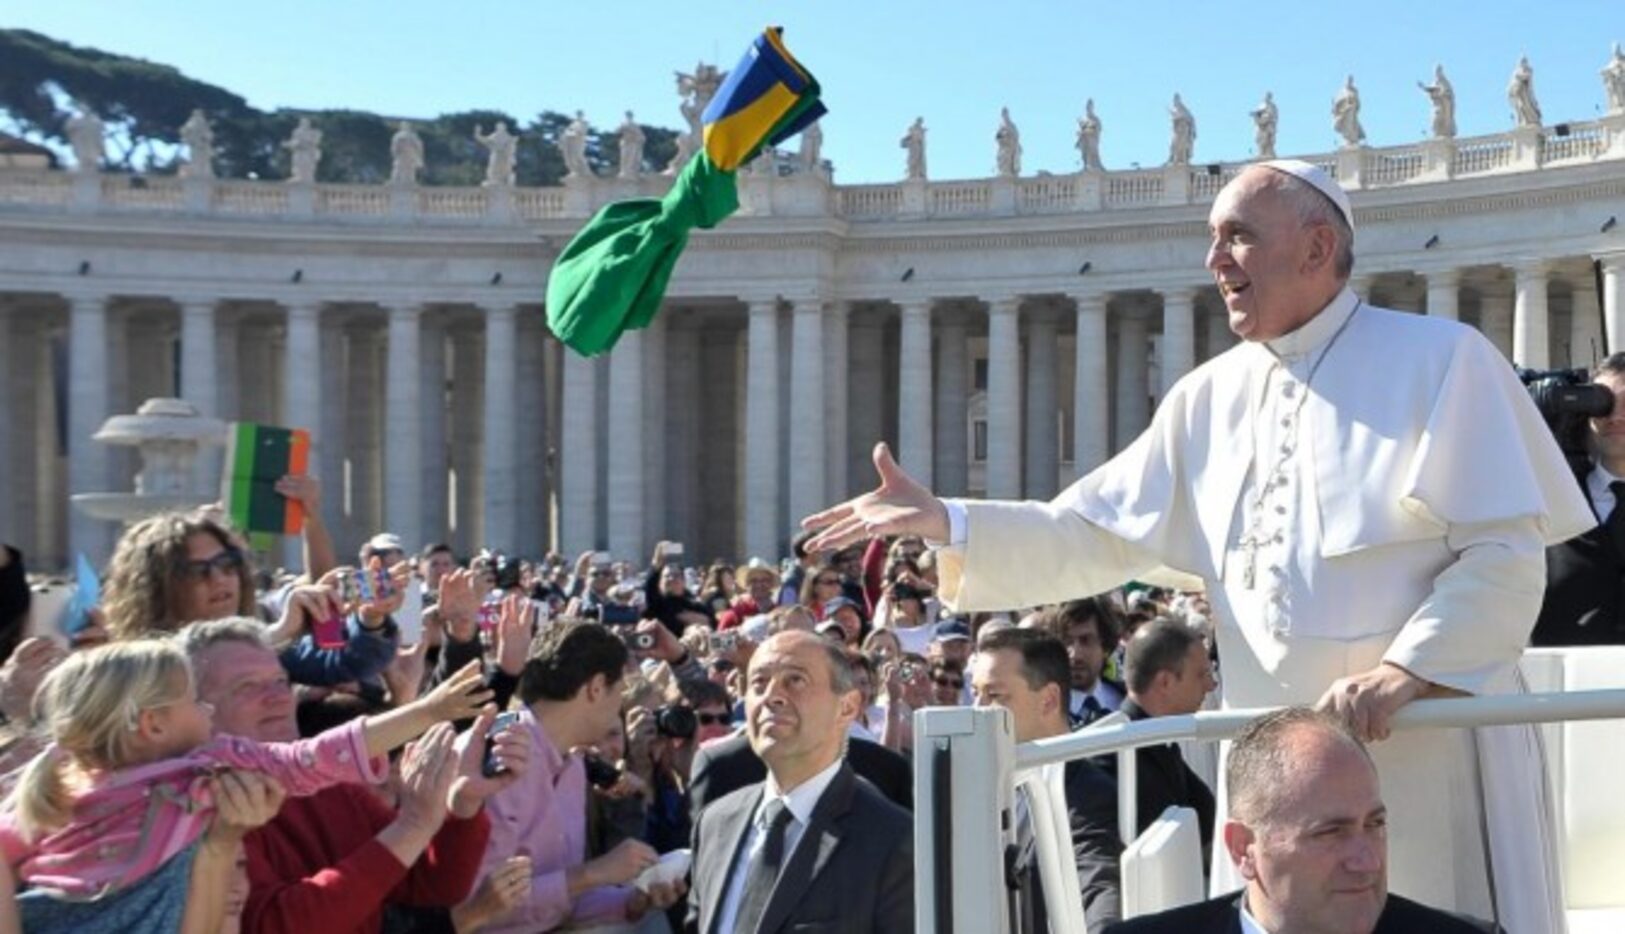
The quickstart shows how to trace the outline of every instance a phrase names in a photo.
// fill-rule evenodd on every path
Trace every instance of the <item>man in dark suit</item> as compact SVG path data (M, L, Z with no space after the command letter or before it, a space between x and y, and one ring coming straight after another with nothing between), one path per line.
M1070 728L1067 705L1070 676L1067 647L1053 636L1035 629L1004 629L983 636L968 672L977 706L998 705L1010 710L1018 743L1068 733ZM1087 929L1092 934L1120 916L1120 859L1122 848L1116 809L1116 783L1091 761L1080 759L1065 764L1064 786L1074 859ZM1046 934L1050 931L1025 799L1018 795L1016 885L1018 892L1015 934Z
M703 746L695 753L691 768L690 796L692 812L696 814L708 804L739 788L759 783L766 778L767 768L752 748L745 732L741 731L731 736ZM912 775L907 758L883 746L863 739L850 738L845 757L854 772L882 792L888 799L907 810L913 811Z
M1625 644L1625 511L1616 508L1625 503L1625 354L1612 354L1595 369L1594 380L1614 392L1615 406L1610 417L1590 420L1588 434L1592 458L1575 477L1600 523L1581 535L1547 549L1547 590L1530 642L1537 646Z
M1223 844L1246 882L1244 891L1112 925L1107 934L1284 934L1288 932L1335 932L1339 934L1480 934L1500 931L1496 925L1433 909L1387 893L1387 825L1376 770L1363 746L1338 718L1303 707L1292 707L1262 717L1250 724L1233 743L1226 769L1229 816L1223 830Z
M784 934L791 931L856 934L914 930L912 817L858 777L840 756L848 728L857 716L862 697L842 647L811 634L793 631L776 634L758 648L751 659L746 696L746 731L753 749L769 769L765 782L737 790L715 801L695 817L690 909L685 928L691 934Z
M1191 714L1200 709L1207 694L1217 687L1207 645L1201 632L1181 622L1160 618L1142 626L1127 643L1124 658L1128 696L1119 709L1133 722L1151 717ZM1212 848L1215 814L1215 797L1206 783L1189 768L1176 744L1158 744L1137 750L1136 802L1137 833L1142 833L1170 806L1188 807L1196 811L1205 864ZM1104 757L1102 766L1115 775L1116 755Z

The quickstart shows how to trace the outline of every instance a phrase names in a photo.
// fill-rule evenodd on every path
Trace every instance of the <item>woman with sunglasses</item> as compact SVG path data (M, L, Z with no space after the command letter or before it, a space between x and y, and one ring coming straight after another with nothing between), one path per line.
M841 575L832 563L826 560L821 561L804 577L799 604L808 608L816 619L824 619L824 604L842 595L843 581Z

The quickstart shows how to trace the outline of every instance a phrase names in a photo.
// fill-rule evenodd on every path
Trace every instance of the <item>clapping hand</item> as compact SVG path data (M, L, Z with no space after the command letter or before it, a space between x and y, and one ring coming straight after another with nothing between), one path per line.
M881 483L875 490L802 520L802 528L819 532L806 546L808 552L836 551L875 536L917 535L929 541L946 542L951 537L947 509L931 491L905 473L892 456L888 447L882 442L873 450L873 461Z

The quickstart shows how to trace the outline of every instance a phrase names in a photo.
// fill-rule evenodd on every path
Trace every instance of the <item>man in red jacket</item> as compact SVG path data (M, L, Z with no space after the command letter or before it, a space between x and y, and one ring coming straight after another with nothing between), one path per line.
M364 786L340 785L306 798L288 798L276 818L244 840L248 890L241 930L269 934L377 934L387 905L450 909L465 900L473 887L490 831L483 800L513 779L490 780L480 776L480 750L470 751L439 770L431 769L402 789L400 810L392 810ZM263 626L244 620L224 620L189 626L184 639L196 672L199 699L213 705L215 730L264 742L298 740L292 687L275 654L263 641ZM503 749L522 771L529 745L503 733Z

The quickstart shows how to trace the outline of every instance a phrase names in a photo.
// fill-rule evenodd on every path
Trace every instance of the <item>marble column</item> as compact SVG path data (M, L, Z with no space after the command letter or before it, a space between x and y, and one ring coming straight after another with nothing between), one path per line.
M826 471L828 466L826 418L827 411L824 307L818 298L795 299L792 312L790 380L793 409L789 429L789 521L793 525L830 504Z
M989 302L988 409L987 497L997 499L1015 499L1021 496L1022 467L1021 434L1020 336L1020 299L1015 297L993 299Z
M421 483L422 507L420 517L423 544L445 541L448 531L448 484L449 464L446 438L447 416L446 393L446 333L443 321L432 315L425 315L420 322L421 330L419 404L422 460Z
M1625 284L1621 283L1625 275L1625 254L1613 254L1600 258L1603 277L1603 310L1608 352L1619 352L1625 349Z
M610 414L608 427L612 438L606 470L608 548L614 557L640 566L646 560L644 542L645 511L644 504L644 474L646 458L644 427L645 394L644 375L646 331L630 330L621 335L609 358L608 406Z
M213 300L189 299L180 303L181 331L181 351L180 397L191 403L202 416L220 417L217 362L218 337L216 325L216 307ZM195 489L206 493L219 486L223 451L218 445L203 448L196 464Z
M548 412L544 368L546 334L540 316L527 316L518 327L517 392L514 402L514 422L517 443L518 523L515 548L520 555L537 558L545 552L549 525L546 506L548 482L547 456Z
M1459 271L1455 269L1432 270L1426 274L1426 311L1428 315L1451 320L1459 320Z
M288 304L286 311L286 349L282 360L286 370L282 382L282 409L285 427L305 429L311 437L311 460L307 468L323 485L324 500L338 494L332 479L321 476L321 455L327 440L321 433L321 399L319 395L321 374L319 302L303 301ZM303 568L301 536L290 536L283 540L283 561L287 568Z
M1167 394L1174 384L1195 366L1195 332L1194 311L1195 287L1177 287L1163 292L1162 327L1159 400Z
M344 329L333 322L325 327L319 327L318 339L321 345L322 364L319 380L321 407L318 429L319 439L316 449L316 462L323 488L323 512L328 528L340 550L341 560L349 560L344 547L349 543L349 502L346 463L348 458L347 441L347 420L349 392L347 338Z
M824 358L826 365L824 378L826 459L825 474L826 486L825 500L828 504L843 501L850 495L852 487L848 472L849 448L848 419L849 381L848 327L851 302L842 300L828 303L824 315Z
M1572 288L1571 313L1569 344L1569 366L1590 369L1603 358L1603 323L1601 319L1599 302L1594 280L1588 269L1587 274L1574 281Z
M1027 325L1026 412L1024 496L1029 499L1050 499L1055 495L1059 471L1057 424L1057 359L1058 326L1051 310L1043 309L1029 315Z
M1536 369L1546 369L1550 364L1547 266L1544 261L1535 260L1519 263L1515 268L1515 295L1513 359L1520 366Z
M956 318L946 318L937 326L939 355L936 373L936 398L934 491L945 496L965 496L968 491L969 460L968 421L968 388L969 374L967 329L964 323Z
M379 532L388 531L383 522L382 472L383 468L383 402L381 363L381 337L375 327L364 323L357 323L348 330L349 349L347 426L350 493L350 530L353 548Z
M701 433L705 424L714 416L703 407L701 381L707 376L702 369L700 333L696 313L670 318L666 326L666 344L670 360L666 377L665 428L660 436L662 469L658 470L661 493L652 512L663 518L659 535L684 543L688 563L700 563L720 554L702 546L701 473L711 468L710 448L702 446Z
M517 306L499 305L484 309L486 322L483 439L483 546L512 552L517 542L518 500L517 431L521 430L512 406L517 384Z
M1110 457L1109 416L1110 395L1106 296L1098 293L1082 293L1073 296L1076 306L1076 328L1074 402L1074 459L1076 476L1081 477L1105 462Z
M667 519L666 481L670 473L685 466L673 459L672 452L664 442L669 424L667 379L668 359L668 323L677 310L669 308L653 319L643 333L643 364L642 387L644 436L643 447L643 528L642 532L643 552L651 554L654 541L669 540L686 545Z
M885 418L880 402L884 394L883 332L871 310L855 313L850 325L851 340L849 345L850 389L848 467L849 489L854 492L873 488L877 482L871 458L872 448L885 436Z
M6 478L0 485L0 530L0 544L13 544L20 548L32 547L25 539L21 525L16 520L16 503L32 494L32 490L25 489L18 480L17 459L13 453L23 448L14 426L33 410L23 409L11 377L13 363L8 357L19 342L20 327L13 326L16 310L0 298L0 477Z
M228 421L240 419L240 371L238 363L239 337L239 323L235 314L217 307L215 325L215 349L211 363L216 372L216 415Z
M596 416L596 370L594 360L566 347L563 365L563 408L561 418L560 536L563 553L572 558L584 551L599 548L600 539L597 524L600 474L597 455L599 426Z
M384 469L385 499L385 527L399 536L408 550L415 552L424 545L421 398L421 325L424 308L420 304L408 302L394 307L387 307L388 325L386 358L385 441L388 452Z
M461 555L471 555L487 544L482 533L485 480L482 455L485 447L484 420L489 393L484 374L485 366L484 335L474 330L459 330L452 335L452 393L449 417L450 433L449 455L455 476L455 491L453 503L453 548Z
M1513 352L1513 297L1503 292L1499 283L1493 283L1480 292L1479 311L1479 329L1506 358L1511 359Z
M10 512L0 517L0 528L14 530L15 544L24 550L25 556L36 555L42 560L39 516L47 510L41 508L38 461L46 451L55 458L56 446L54 436L48 445L40 443L39 432L45 400L38 391L39 373L49 368L44 359L48 352L41 338L41 326L24 318L20 308L12 307L6 332L0 339L0 390L5 394L0 405L9 415L10 431L8 441L0 444L10 454L0 465L7 479L0 496L9 496Z
M1145 318L1133 312L1119 314L1118 325L1117 413L1116 425L1115 449L1119 451L1128 446L1149 424L1151 406L1148 381L1148 330Z
M900 467L929 489L934 483L932 458L933 454L931 306L930 301L915 301L900 302L899 392L898 427Z
M109 471L108 446L91 440L109 416L108 347L109 299L104 295L80 294L66 297L69 305L68 454L69 493L108 491ZM107 521L95 519L70 505L68 528L68 555L83 553L95 567L103 566L110 555L115 527Z
M775 300L756 300L749 304L746 361L745 495L745 556L772 560L780 554L786 536L780 522L779 455L778 431L779 391L778 308Z

